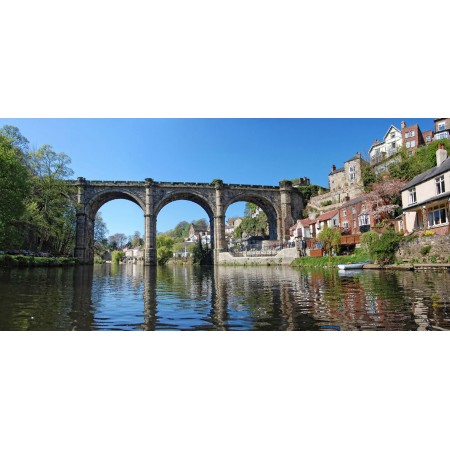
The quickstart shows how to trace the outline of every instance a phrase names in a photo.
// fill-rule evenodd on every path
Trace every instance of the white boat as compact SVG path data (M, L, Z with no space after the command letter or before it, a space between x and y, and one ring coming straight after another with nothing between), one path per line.
M361 262L359 263L354 263L342 264L338 264L338 268L341 270L349 270L362 269L367 262Z

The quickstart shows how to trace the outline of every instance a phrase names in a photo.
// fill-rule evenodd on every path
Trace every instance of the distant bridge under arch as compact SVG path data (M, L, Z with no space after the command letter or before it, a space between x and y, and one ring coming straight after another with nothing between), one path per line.
M215 180L211 183L157 182L150 178L140 181L89 181L81 177L75 183L77 190L77 215L75 256L83 263L94 263L94 223L97 212L105 203L117 199L126 199L135 203L143 210L145 221L145 240L144 261L146 265L156 265L156 226L158 213L167 204L177 200L190 200L203 208L209 217L211 232L211 244L214 250L215 260L218 253L225 250L225 212L231 204L241 201L254 203L264 211L268 218L270 239L285 240L289 238L289 229L295 218L300 217L303 207L303 201L299 193L292 188L292 182L282 181L276 186L225 184L220 180Z

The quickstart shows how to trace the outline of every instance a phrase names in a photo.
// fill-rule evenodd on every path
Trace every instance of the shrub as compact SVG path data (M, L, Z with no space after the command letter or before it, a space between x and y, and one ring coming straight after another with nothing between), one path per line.
M332 204L332 201L331 200L328 200L320 202L320 205L324 207L328 206Z
M360 243L363 250L366 253L371 257L373 257L373 251L374 247L378 242L380 238L378 233L374 231L369 231L362 234L360 239Z
M424 245L420 250L420 254L423 256L425 256L429 253L431 249L431 245Z
M382 234L379 240L373 245L372 250L373 257L375 258L376 262L382 265L393 263L395 259L395 254L403 237L400 234L390 230Z
M322 231L318 234L318 240L323 243L323 248L326 254L330 255L333 251L337 254L340 247L341 233L338 229L334 228L327 227Z
M112 263L117 264L121 261L119 260L125 256L125 254L124 252L115 250L115 251L112 252L111 257Z
M436 263L437 261L437 260L436 256L432 256L430 259L432 263Z

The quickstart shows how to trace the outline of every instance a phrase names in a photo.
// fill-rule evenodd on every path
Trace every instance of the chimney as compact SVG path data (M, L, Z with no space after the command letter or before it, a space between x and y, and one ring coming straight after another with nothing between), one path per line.
M356 153L356 157L361 158L361 154L359 151Z
M440 143L439 145L438 143L438 149L436 152L436 156L437 166L440 166L447 158L447 152L445 149L444 144Z
M375 144L379 143L378 139L375 139L374 141L374 145Z
M406 127L406 123L407 122L403 121L401 123L401 129L404 129Z
M334 172L336 170L336 166L333 164L331 167L331 172Z

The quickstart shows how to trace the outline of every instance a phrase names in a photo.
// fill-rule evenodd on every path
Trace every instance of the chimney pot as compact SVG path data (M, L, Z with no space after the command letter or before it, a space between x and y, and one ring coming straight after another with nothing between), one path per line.
M407 122L403 121L401 123L401 129L404 129L406 127L406 123Z
M331 171L334 172L336 170L336 166L333 164L331 167Z
M438 149L436 152L436 156L437 166L440 166L447 158L447 152L445 149L444 145L440 143L439 145L438 143Z

